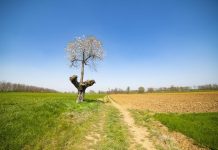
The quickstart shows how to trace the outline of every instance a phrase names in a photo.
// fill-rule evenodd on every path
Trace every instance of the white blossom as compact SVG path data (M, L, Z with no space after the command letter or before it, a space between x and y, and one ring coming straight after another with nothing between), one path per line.
M72 41L68 43L66 50L68 54L68 57L71 63L71 66L77 67L80 63L78 62L84 62L85 65L94 65L95 67L95 62L98 60L102 60L103 58L103 47L101 41L97 40L94 36L81 36L83 37L78 37L76 38Z

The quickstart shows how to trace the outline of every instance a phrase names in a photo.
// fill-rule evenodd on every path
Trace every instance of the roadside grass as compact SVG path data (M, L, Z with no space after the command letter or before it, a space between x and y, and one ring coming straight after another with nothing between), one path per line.
M96 145L96 149L107 150L124 150L129 148L129 136L127 127L125 126L123 122L122 117L119 111L115 108L112 106L108 105L106 106L105 107L105 121L103 129L103 133L101 141Z
M61 149L69 144L74 145L74 143L79 143L79 142L89 129L89 125L95 120L95 115L99 110L102 102L95 100L98 98L104 97L104 95L94 94L89 95L88 93L86 96L86 100L84 103L78 104L75 103L76 95L71 94L55 93L0 93L0 149L45 149L43 148Z
M168 149L173 150L178 150L178 149L174 142L170 138L166 138L167 136L160 131L158 125L153 117L154 113L151 112L147 110L148 111L143 111L135 109L130 109L132 110L129 110L131 114L134 119L135 123L140 126L143 126L147 128L149 133L149 137L155 145L156 149L160 150L164 150Z
M150 123L153 119L153 116L154 114L148 111L144 111L132 109L130 110L129 110L134 119L135 123L139 125L140 125L147 127L150 131L151 126L150 128L149 121Z
M151 136L155 137L154 141L155 140L162 135L160 134L162 133L158 133L158 128L155 127L156 125L154 121L157 120L167 127L170 131L174 131L179 132L193 139L196 145L207 147L213 150L217 150L218 148L218 114L217 112L211 113L188 113L184 114L172 113L155 113L157 114L148 111L130 110L131 113L135 120L136 124L142 125L147 127L151 134ZM156 142L158 147L163 147L165 146L160 143ZM164 142L170 142L169 144L174 147L173 142L167 141Z
M213 112L215 113L200 113L182 114L178 114L172 113L166 114L162 113L153 115L155 116L153 117L161 122L161 123L165 125L171 130L180 132L193 139L200 144L201 144L210 148L211 149L218 149L218 112Z

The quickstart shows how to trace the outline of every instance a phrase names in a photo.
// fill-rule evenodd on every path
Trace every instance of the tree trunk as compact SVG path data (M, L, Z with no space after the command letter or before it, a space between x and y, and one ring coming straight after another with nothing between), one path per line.
M73 85L77 88L78 92L77 103L83 102L85 94L86 87L87 89L88 87L93 85L94 83L95 85L95 80L88 80L84 82L80 83L82 82L79 83L77 80L77 76L76 75L72 75L74 76L70 77L70 80Z
M81 69L81 73L80 84L84 83L83 82L84 74L84 66L85 62L84 57L84 51L83 53L83 57Z
M85 93L85 90L81 91L78 91L77 103L83 102Z
M83 102L85 93L85 88L87 88L82 85L83 84L84 72L84 63L85 65L84 58L84 51L83 53L83 57L81 69L81 75L80 82L79 86L78 91L77 103L82 102Z

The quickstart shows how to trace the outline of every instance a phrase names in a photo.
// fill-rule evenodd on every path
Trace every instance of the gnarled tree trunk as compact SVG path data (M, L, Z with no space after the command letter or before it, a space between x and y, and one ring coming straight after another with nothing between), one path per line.
M88 80L84 82L80 83L82 82L79 83L77 80L77 76L76 75L72 75L74 76L70 77L70 80L73 85L77 88L78 92L77 103L83 102L85 94L85 91L87 87L92 86L95 82L95 80Z
M83 102L84 97L85 93L85 91L78 91L77 103L82 102Z

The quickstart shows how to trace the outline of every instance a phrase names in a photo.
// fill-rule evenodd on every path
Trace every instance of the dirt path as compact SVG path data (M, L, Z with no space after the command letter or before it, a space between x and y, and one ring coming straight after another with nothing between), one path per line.
M121 113L123 116L125 122L128 126L128 128L130 132L130 133L133 137L134 141L137 145L139 145L143 148L150 150L154 150L155 149L153 143L149 140L148 135L149 137L149 134L146 128L144 127L140 127L135 124L134 120L128 111L124 108L115 102L108 96L113 106L117 108Z

